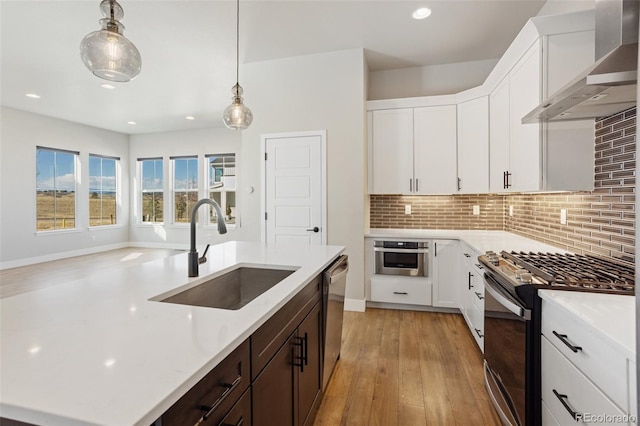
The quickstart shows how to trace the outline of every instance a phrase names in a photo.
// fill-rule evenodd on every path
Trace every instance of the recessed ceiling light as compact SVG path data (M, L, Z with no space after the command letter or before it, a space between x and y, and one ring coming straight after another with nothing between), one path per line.
M414 11L412 15L413 18L418 20L427 18L427 17L431 15L431 11L429 8L423 7L425 8L420 8Z
M101 87L107 89L115 89L116 87L110 84L102 84Z
M28 93L26 94L25 95L25 96L31 98L36 99L40 99L40 96L36 94L32 93Z
M132 125L136 125L137 123L134 121L128 121L128 124Z
M195 117L191 116L186 116L185 119L190 120L195 120Z

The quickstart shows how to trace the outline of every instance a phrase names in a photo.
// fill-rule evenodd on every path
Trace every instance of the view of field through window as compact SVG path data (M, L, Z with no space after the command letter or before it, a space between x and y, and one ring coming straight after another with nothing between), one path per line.
M162 158L155 158L151 159L139 159L141 178L141 198L142 222L154 222L158 223L163 222L164 201L163 194L163 162Z
M89 226L96 226L113 225L117 223L117 194L116 169L119 159L94 155L89 155Z
M186 223L190 222L190 217L193 207L198 200L198 161L197 157L185 157L181 158L172 158L173 166L174 221L176 223Z
M76 161L78 153L74 152L37 147L36 152L36 230L41 231L76 228Z

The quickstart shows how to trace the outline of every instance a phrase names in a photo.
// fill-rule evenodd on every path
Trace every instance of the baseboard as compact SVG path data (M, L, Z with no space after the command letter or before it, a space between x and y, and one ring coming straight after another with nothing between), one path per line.
M344 304L344 310L348 311L365 312L366 306L366 301L363 299L345 299Z
M450 308L427 306L420 305L402 304L391 303L381 302L377 302L367 301L366 306L370 308L389 309L403 310L422 311L429 312L450 313L461 314L460 310L456 308Z
M40 256L9 261L0 263L0 270L13 268L51 261L69 258L72 257L97 253L117 249L125 248L131 245L127 242L123 243L104 245L85 249L63 252Z

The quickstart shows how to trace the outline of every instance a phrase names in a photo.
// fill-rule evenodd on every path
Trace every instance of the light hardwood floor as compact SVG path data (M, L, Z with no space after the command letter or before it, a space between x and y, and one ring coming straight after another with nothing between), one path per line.
M314 425L382 425L386 426L453 425L500 425L499 418L493 409L484 385L482 357L461 315L454 314L377 309L367 309L366 313L345 312L341 356L317 414Z
M137 265L145 262L181 253L181 251L164 249L136 248L129 247L88 255L74 257L15 268L0 270L0 299L52 286L69 281L88 277L96 273L116 267L120 268Z

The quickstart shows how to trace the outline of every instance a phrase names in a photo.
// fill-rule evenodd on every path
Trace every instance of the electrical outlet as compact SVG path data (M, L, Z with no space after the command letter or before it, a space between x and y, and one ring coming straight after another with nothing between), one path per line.
M565 225L567 224L567 210L565 209L561 209L560 212L560 224Z
M412 211L411 206L412 205L405 205L405 213L406 215L410 215Z
M514 212L513 206L511 204L509 207L509 216L513 216Z
M473 208L473 215L480 215L480 206L478 205L474 205Z

